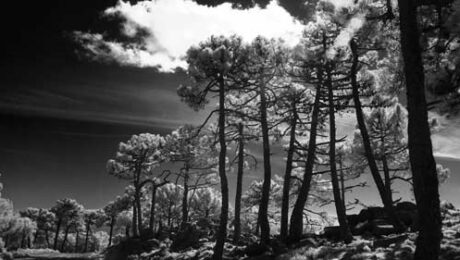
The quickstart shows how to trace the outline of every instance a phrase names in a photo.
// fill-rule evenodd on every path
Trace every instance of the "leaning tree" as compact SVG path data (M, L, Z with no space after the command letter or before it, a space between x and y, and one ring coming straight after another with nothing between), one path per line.
M210 95L217 92L219 105L218 109L213 112L218 112L218 135L220 152L219 157L218 169L221 186L222 200L220 223L217 239L214 251L213 259L222 259L223 247L227 232L228 210L229 205L228 190L228 185L226 173L226 157L227 148L225 132L225 117L226 113L225 102L225 97L228 92L236 88L241 87L240 82L235 82L233 75L241 74L241 66L244 64L247 57L241 38L234 36L227 38L222 36L220 37L212 37L208 40L190 48L187 53L186 59L189 66L188 71L192 84L179 86L178 93L184 102L188 103L192 107L197 110L203 108L208 101Z

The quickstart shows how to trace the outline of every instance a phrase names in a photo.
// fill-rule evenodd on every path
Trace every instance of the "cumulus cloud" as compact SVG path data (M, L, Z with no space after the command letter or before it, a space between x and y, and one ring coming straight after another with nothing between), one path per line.
M75 32L75 38L93 58L105 61L114 61L122 64L143 67L155 67L164 72L170 72L178 67L185 68L186 64L183 59L186 52L189 47L207 39L212 35L227 35L238 34L246 41L250 41L259 35L271 38L283 38L287 44L294 45L299 41L304 26L292 17L274 1L264 9L256 8L245 10L232 9L230 4L225 4L215 7L210 7L199 5L192 1L184 0L157 0L155 1L142 1L135 4L121 1L115 6L104 11L105 16L114 16L123 18L122 33L125 37L132 38L137 37L140 29L147 33L132 43L119 42L107 39L103 34L96 34L81 32Z

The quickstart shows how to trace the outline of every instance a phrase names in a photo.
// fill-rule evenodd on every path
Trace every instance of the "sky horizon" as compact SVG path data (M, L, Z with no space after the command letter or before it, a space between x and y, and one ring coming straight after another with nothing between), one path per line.
M3 43L0 62L0 171L0 180L4 185L2 196L12 200L16 210L28 207L51 207L56 200L66 197L74 198L88 208L99 208L122 193L126 183L108 175L105 170L106 161L113 157L119 142L127 140L131 135L145 132L166 134L182 124L200 124L206 116L206 111L197 113L182 103L176 93L177 86L187 82L183 57L187 48L216 33L227 35L239 33L246 42L259 34L269 37L283 37L290 46L298 42L303 26L284 0L280 6L273 1L264 9L258 7L247 10L233 10L229 4L213 7L201 6L192 1L178 0L136 1L76 1L65 3L55 0L23 6L18 3L7 3L5 11L20 12L23 19L11 20L7 17L2 17L9 25L5 33L11 38ZM460 185L460 123L459 117L449 118L438 116L442 125L433 135L433 145L437 162L451 169L451 178L440 188L442 197L460 207L460 198L454 193ZM281 151L272 158L274 174L282 175L284 168ZM360 194L372 203L381 204L376 193L371 186ZM355 128L353 120L345 119L339 122L342 134ZM261 177L259 168L246 176L245 188L253 180ZM235 184L235 173L229 173L230 182ZM233 188L229 197L233 200L234 192Z

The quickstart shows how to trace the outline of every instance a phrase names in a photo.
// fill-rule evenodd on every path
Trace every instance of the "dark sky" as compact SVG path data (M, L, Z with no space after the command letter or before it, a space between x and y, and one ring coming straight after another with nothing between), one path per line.
M77 47L68 36L74 30L87 31L91 30L108 31L117 26L116 21L106 21L100 18L100 12L117 1L48 1L10 2L1 8L8 16L2 16L3 35L9 36L2 40L0 64L0 170L5 188L4 196L12 199L17 209L29 206L48 207L58 199L65 197L73 197L82 202L87 208L99 207L123 191L124 184L105 173L105 162L114 155L119 142L127 139L133 134L144 132L165 134L184 122L198 123L202 118L182 104L176 94L176 87L185 80L184 73L169 74L159 73L150 68L143 69L85 61L75 54Z
M120 25L117 20L101 19L100 13L108 7L116 4L117 0L47 0L23 2L11 1L2 5L2 32L0 66L0 171L5 188L2 196L12 199L17 209L31 206L40 207L49 207L58 199L69 197L75 198L89 208L101 207L123 191L124 183L108 175L105 170L106 161L114 155L119 142L127 139L133 134L145 132L165 134L183 123L200 123L204 113L197 114L181 103L176 94L176 87L187 79L183 73L159 73L150 68L137 68L86 61L75 54L78 48L68 35L74 31L97 32L112 32L115 37ZM452 181L441 189L444 198L452 200L460 207L460 201L455 193L459 186L460 180L456 173L460 167L457 160L438 159L453 171ZM273 162L274 174L283 173L282 154L275 152ZM361 194L368 203L379 203L374 189L369 188ZM260 176L260 168L249 173L246 184ZM235 175L230 173L230 183L235 183Z

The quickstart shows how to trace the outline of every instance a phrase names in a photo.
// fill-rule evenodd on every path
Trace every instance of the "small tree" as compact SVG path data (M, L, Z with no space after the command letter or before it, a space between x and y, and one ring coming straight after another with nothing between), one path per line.
M141 193L142 189L150 180L153 174L152 170L162 161L161 150L164 144L164 140L161 136L145 133L138 135L133 135L126 143L121 142L115 158L108 161L107 166L108 173L123 180L127 180L134 186L133 217L133 235L138 236L143 223L142 220Z
M65 229L64 239L62 243L62 248L66 241L68 232L71 227L75 224L74 221L76 221L82 212L83 208L76 200L65 198L56 202L56 205L51 208L51 213L52 211L55 215L56 220L55 225L55 229L56 227L55 233L53 249L56 250L58 245L58 241L61 227L64 227Z
M109 226L109 236L108 247L111 246L112 242L114 228L118 217L120 213L129 209L131 205L131 200L128 196L124 195L125 196L119 196L113 201L108 203L103 209L107 217L107 221Z

